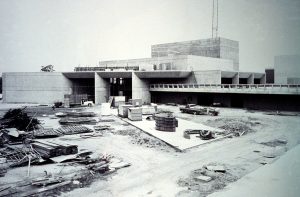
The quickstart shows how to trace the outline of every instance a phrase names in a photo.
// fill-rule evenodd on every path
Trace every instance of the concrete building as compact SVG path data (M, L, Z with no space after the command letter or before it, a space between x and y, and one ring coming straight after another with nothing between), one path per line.
M163 57L171 55L169 54L184 55L191 55L200 56L211 57L215 58L228 59L233 61L233 70L238 71L239 69L239 43L240 42L224 38L212 38L208 39L204 39L188 41L171 43L161 44L151 46L151 57Z
M271 109L300 110L300 105L298 101L300 97L300 85L266 84L266 73L242 72L238 71L238 42L221 38L214 40L210 39L157 45L152 45L152 58L106 61L100 62L98 67L76 67L74 72L52 73L42 72L28 73L3 73L3 101L14 103L20 102L33 103L52 103L56 101L64 101L64 94L87 94L97 104L108 101L110 96L124 96L128 99L133 98L142 99L144 103L154 102L159 103L177 103L181 104L190 103L205 105L210 105L214 103L221 103L225 106L261 109ZM175 50L179 52L175 54Z
M282 56L277 56L274 58L275 82L277 84L300 84L300 55L280 55Z

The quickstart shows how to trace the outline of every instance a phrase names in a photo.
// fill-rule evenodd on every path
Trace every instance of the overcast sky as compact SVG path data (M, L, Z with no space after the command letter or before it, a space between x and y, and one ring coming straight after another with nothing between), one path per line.
M0 72L31 71L40 71L41 66L50 64L54 65L56 71L73 71L74 66L83 65L95 66L101 60L125 59L151 57L151 44L191 40L211 37L211 26L212 0L0 0ZM264 71L264 68L273 66L274 56L282 54L300 54L300 0L219 0L219 34L223 37L240 41L240 71Z

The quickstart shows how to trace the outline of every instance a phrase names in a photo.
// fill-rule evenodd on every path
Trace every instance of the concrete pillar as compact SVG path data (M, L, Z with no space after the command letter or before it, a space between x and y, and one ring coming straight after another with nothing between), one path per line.
M232 78L232 84L239 84L239 73L235 73L237 74Z
M250 75L247 80L247 84L254 84L254 74L250 74Z
M101 77L95 72L95 104L99 104L107 102L110 95L110 86L109 81Z
M260 84L266 84L266 74L264 74L260 80Z
M142 99L142 102L145 103L150 103L151 101L151 96L150 92L149 81L146 79L140 79L133 71L132 76L132 99Z

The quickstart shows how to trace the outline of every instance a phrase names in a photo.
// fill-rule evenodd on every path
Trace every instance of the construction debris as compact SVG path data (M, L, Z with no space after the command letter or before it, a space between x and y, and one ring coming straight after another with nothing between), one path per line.
M33 163L38 160L41 159L41 154L37 151L31 146L14 147L10 146L0 150L0 157L5 158L6 158L9 167L14 167L26 165L28 162L30 158L31 162L32 163Z
M204 181L204 182L208 182L212 180L212 178L208 176L207 176L202 175L194 178L197 180Z
M178 128L178 121L171 112L160 112L162 113L158 113L154 114L154 119L156 124L155 125L156 130L163 131L175 132L176 128L177 126Z
M184 131L184 138L189 139L190 139L190 135L194 134L198 134L200 136L197 136L203 140L207 140L215 138L214 137L214 133L212 131L204 130L196 130L188 129Z
M209 165L203 168L207 168L205 169L212 171L225 173L226 171L224 167L225 166L217 165L213 166L215 165Z

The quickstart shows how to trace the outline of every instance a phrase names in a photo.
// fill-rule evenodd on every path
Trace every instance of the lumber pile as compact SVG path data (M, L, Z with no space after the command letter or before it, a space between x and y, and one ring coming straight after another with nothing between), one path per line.
M36 138L45 138L58 137L62 135L62 133L61 133L56 130L52 128L48 129L42 129L34 130L33 132L33 136Z
M64 117L59 120L59 123L63 125L71 125L86 124L96 124L97 121L95 119L88 117L80 117L76 118L72 117Z
M76 134L89 133L93 132L93 130L88 128L84 126L77 125L75 126L63 126L57 129L56 131L62 134L63 135L71 135Z
M76 154L78 152L78 148L77 145L61 144L62 143L47 142L35 141L32 145L35 150L40 153L43 157L48 158L54 157L62 155Z

